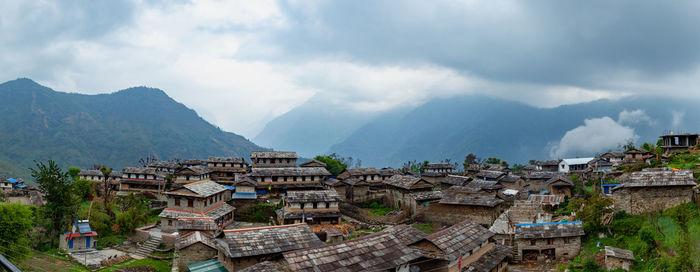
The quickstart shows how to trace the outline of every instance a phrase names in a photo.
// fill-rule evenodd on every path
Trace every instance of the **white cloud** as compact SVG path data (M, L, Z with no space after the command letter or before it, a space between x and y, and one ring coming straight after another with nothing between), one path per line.
M577 156L587 156L592 155L597 152L603 152L607 150L616 148L619 144L624 143L629 139L636 141L639 137L635 133L634 129L620 124L611 118L606 116L601 118L585 119L584 124L566 132L559 142L550 148L550 156L553 158L561 158Z
M685 113L686 112L682 111L672 110L672 118L671 122L673 130L674 129L679 129L683 121L683 120Z
M618 119L618 123L623 124L635 124L645 122L650 125L653 125L653 121L643 110L639 109L631 111L625 110L619 113Z

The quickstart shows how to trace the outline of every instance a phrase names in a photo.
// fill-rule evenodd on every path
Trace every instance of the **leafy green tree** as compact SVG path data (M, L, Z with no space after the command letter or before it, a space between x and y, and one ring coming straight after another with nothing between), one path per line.
M690 220L698 217L698 208L691 204L684 204L675 207L669 210L668 213L679 227L681 231L676 242L677 247L676 251L677 255L673 262L673 271L685 272L686 271L696 271L694 265L693 259L694 247L692 243L692 239L690 238L689 225Z
M112 190L112 186L110 177L113 170L113 168L107 168L107 167L103 165L99 167L99 169L102 175L102 192L103 204L106 208L110 202L111 194ZM107 209L107 213L113 216L113 211L112 213L111 209Z
M584 259L583 270L585 272L596 272L600 271L600 268L596 262L595 258L591 257Z
M73 188L75 194L79 199L88 200L92 199L93 197L93 186L92 182L86 179L82 178L76 178L78 179L74 179Z
M491 158L487 158L485 162L487 164L501 164L501 160L497 158L493 158L493 157Z
M602 220L603 215L612 212L611 205L612 207L612 202L611 198L601 197L598 193L588 198L584 198L572 200L569 205L572 207L579 207L576 215L577 219L584 221L584 232L592 234L597 233L603 229Z
M337 154L334 153L327 156L322 156L320 155L315 157L314 159L322 162L326 164L326 168L332 175L336 176L338 175L348 167L348 165L342 162L340 158L338 158Z
M478 162L478 158L473 153L469 153L465 158L464 163L463 161L463 166L465 170L468 169L469 165L475 164Z
M78 179L78 176L81 170L80 168L76 167L69 167L68 170L69 175L74 181Z
M123 234L127 234L131 233L139 226L146 223L148 220L148 214L149 210L144 199L136 196L131 192L125 199L122 204L125 209L121 212L116 215L116 222L118 226L119 231Z
M77 217L78 202L74 194L72 181L68 173L63 171L54 161L49 160L48 165L41 162L36 162L36 169L30 168L32 175L39 187L39 191L45 195L46 204L42 205L42 216L50 220L51 223L47 226L51 239L51 247L55 249L55 244L58 233L64 230L63 228L69 225L71 221Z
M501 165L505 167L506 168L510 167L509 166L509 164L505 161L501 161Z
M29 232L33 227L34 219L34 213L30 206L18 203L2 203L0 206L0 254L5 256L14 261L20 261L30 253L30 237Z
M102 202L96 201L92 201L91 205L79 211L79 218L89 218L91 227L99 233L102 234L110 232L110 229L113 223L113 220L110 215L106 212L106 208L103 206Z

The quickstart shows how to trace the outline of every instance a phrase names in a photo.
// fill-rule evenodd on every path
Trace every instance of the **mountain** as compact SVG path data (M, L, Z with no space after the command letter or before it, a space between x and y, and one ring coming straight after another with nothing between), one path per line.
M260 133L254 137L253 141L263 146L273 146L279 150L296 151L299 155L311 158L317 155L325 154L331 146L340 142L374 117L377 114L358 112L346 107L330 104L323 96L315 95L303 104L280 116L268 122Z
M33 160L41 161L56 160L62 167L75 166L83 168L98 164L104 164L117 169L130 165L137 165L140 158L151 156L162 159L180 158L185 159L203 159L209 156L241 156L246 158L250 151L263 149L241 136L221 130L198 116L196 112L170 98L161 90L143 87L130 88L109 94L88 95L58 92L40 85L29 79L19 79L0 84L0 133L0 175L29 177L28 168L34 166Z
M447 158L461 162L467 153L474 153L481 158L498 157L513 163L526 163L532 159L544 159L562 157L583 157L613 149L630 137L636 136L638 144L645 141L654 143L666 129L682 129L697 133L700 126L700 111L693 101L685 101L656 97L628 98L615 101L607 100L549 108L538 108L516 102L480 96L463 96L446 99L435 99L411 110L392 112L375 116L350 133L339 133L335 136L342 139L322 153L334 153L362 160L364 166L382 167L387 165L396 167L409 160L421 160L439 161ZM306 134L304 145L314 145L316 139ZM284 133L288 139L294 139L296 131L289 130ZM300 120L307 118L302 115L295 117ZM594 120L589 124L583 121L587 119ZM604 146L596 151L596 145ZM567 140L560 142L565 135ZM674 117L678 123L673 125Z

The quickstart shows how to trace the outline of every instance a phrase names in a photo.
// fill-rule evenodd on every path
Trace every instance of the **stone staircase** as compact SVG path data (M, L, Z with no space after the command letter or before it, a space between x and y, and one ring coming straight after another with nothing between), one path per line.
M140 259L148 257L156 248L160 245L162 238L161 236L151 235L148 240L147 240L138 248L136 252L131 255L136 259Z

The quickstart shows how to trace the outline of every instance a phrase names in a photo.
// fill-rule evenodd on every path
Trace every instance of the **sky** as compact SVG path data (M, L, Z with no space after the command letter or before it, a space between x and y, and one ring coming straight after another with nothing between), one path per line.
M700 82L700 2L694 1L473 1L469 0L429 1L314 1L213 1L48 1L0 0L0 82L25 76L59 91L93 94L112 92L134 86L158 87L176 100L194 109L204 118L225 130L253 138L270 120L320 94L332 104L348 106L362 112L380 112L401 106L417 106L431 99L468 94L481 94L518 101L539 107L552 107L604 98L615 99L628 96L659 95L698 99ZM620 116L586 120L581 127L618 126L620 134L630 136L625 125L633 111Z

